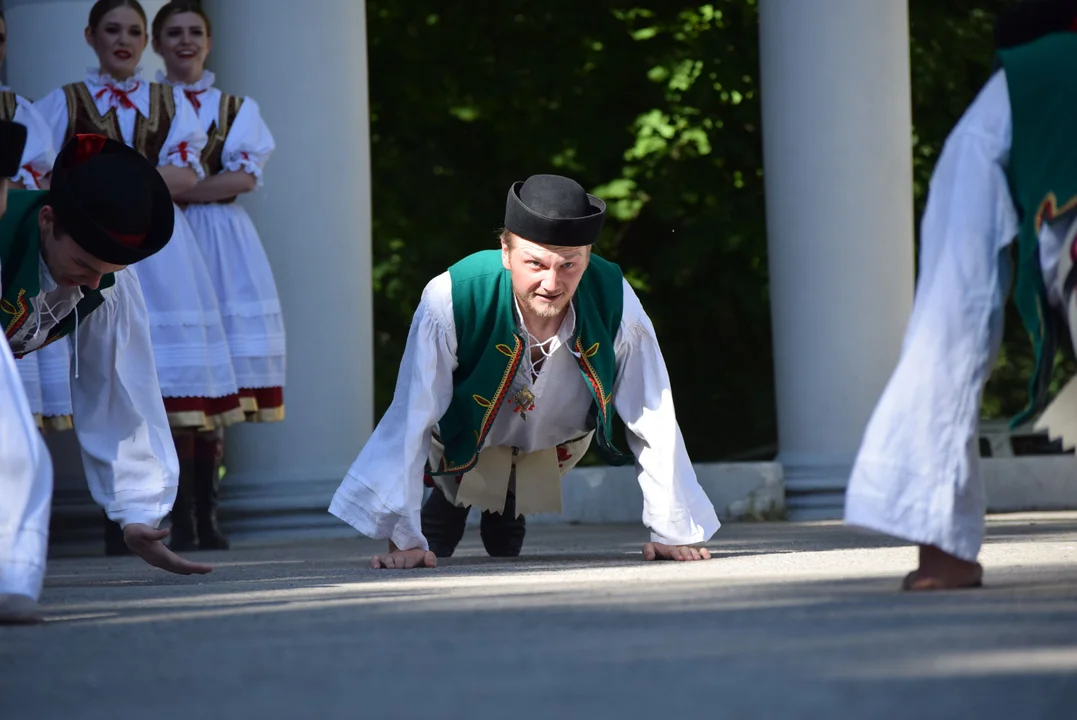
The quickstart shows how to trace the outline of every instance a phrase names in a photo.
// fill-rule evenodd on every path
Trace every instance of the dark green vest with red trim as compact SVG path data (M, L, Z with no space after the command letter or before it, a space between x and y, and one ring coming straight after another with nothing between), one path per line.
M517 325L510 272L503 267L500 250L476 252L450 267L454 321L456 326L458 367L454 373L454 390L451 404L437 426L446 453L438 468L431 468L431 475L463 474L476 465L479 451L503 404L522 361L527 342ZM576 333L570 344L593 399L589 422L595 430L596 447L606 462L619 466L633 460L616 449L611 442L613 421L612 390L616 374L616 361L613 342L620 326L623 306L623 276L618 266L593 254L575 293Z
M1034 349L1035 364L1029 387L1030 403L1012 423L1015 427L1033 418L1046 404L1059 342L1065 337L1060 316L1048 306L1039 256L1039 234L1042 224L1077 207L1077 135L1074 131L1074 119L1077 114L1077 33L1058 33L998 53L1006 75L1011 108L1012 142L1007 173L1011 194L1021 220L1018 238L1014 300Z
M0 220L0 326L8 343L26 322L33 322L34 311L29 302L40 294L40 257L38 213L47 196L47 191L11 190L8 194L7 211ZM97 290L82 287L83 297L74 311L49 330L44 346L69 334L104 301L100 290L113 286L115 282L114 275L104 275ZM13 354L18 358L26 354L12 345Z

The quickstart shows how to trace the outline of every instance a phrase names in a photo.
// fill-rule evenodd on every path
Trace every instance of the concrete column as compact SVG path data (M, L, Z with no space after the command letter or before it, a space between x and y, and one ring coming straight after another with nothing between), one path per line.
M766 203L780 461L784 467L789 514L795 519L838 518L851 465L869 416L896 364L914 290L910 87L908 9L904 0L761 0L759 13Z
M213 48L208 60L222 90L255 98L278 146L267 167L263 187L243 200L260 232L277 279L285 316L288 350L286 421L276 424L239 426L226 434L227 479L222 489L226 529L238 534L346 527L326 512L331 496L373 428L373 335L371 265L371 197L365 3L360 0L320 0L299 6L289 0L204 0L212 23Z

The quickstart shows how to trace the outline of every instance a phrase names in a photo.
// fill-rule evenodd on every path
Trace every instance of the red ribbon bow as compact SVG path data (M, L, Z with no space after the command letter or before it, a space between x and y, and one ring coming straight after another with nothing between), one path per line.
M95 95L95 99L99 99L109 92L109 98L112 103L127 109L132 109L136 107L129 97L129 93L136 91L140 86L140 82L136 82L134 86L129 90L123 90L111 84L107 84Z
M206 92L206 88L198 90L185 89L184 92L186 96L196 111L196 112L200 110L201 104L200 100L198 96Z

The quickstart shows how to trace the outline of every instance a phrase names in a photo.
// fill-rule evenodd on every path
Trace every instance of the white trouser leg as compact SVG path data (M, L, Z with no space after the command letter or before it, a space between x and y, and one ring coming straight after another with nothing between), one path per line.
M17 367L6 341L0 340L0 613L6 605L19 606L17 595L35 600L40 597L45 571L52 490L52 464L48 451L34 422Z
M1009 277L1008 258L1004 253L996 254L995 261L975 264L962 263L959 253L938 253L927 284L920 286L899 363L870 420L846 492L845 522L921 544L933 545L959 558L974 562L982 545L986 500L979 469L978 426L982 393L1001 343L1004 305Z

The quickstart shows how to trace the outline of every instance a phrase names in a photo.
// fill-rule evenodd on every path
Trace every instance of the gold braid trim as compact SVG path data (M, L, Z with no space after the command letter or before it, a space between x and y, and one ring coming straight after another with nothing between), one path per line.
M0 120L7 121L11 121L14 117L17 107L17 95L13 92L5 91L0 93Z
M233 123L243 103L244 98L222 93L219 104L217 116L208 132L208 141L202 153L201 159L206 171L207 175L215 175L223 170L223 146L231 129Z
M103 116L98 110L94 100L87 86L80 82L64 86L65 97L67 102L68 114L68 127L65 137L65 143L80 131L79 124L80 119L88 123L93 130L114 140L122 142L122 134L114 108L110 108Z

